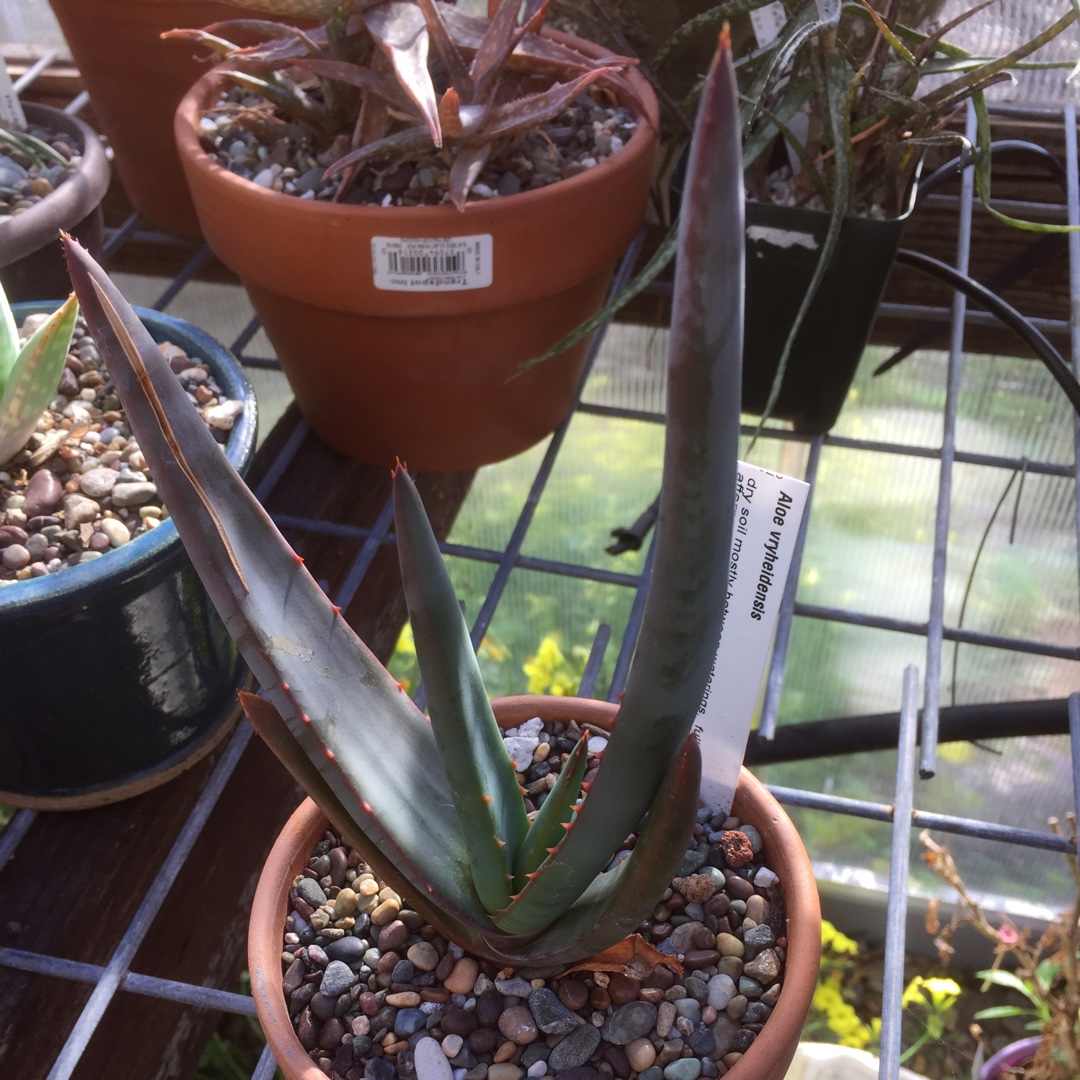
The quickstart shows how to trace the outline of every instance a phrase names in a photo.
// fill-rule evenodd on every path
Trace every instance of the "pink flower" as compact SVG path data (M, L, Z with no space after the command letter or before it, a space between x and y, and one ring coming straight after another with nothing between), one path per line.
M997 935L999 941L1002 945L1009 946L1016 944L1019 939L1019 935L1015 928L1010 925L1004 924L998 928Z

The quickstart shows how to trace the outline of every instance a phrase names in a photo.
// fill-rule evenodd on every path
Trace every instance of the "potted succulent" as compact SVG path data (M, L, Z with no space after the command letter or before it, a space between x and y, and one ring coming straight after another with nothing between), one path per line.
M342 6L308 33L266 24L272 39L259 48L238 49L226 41L230 23L183 34L226 53L225 62L197 83L178 109L175 135L204 233L214 251L245 283L308 422L322 438L341 451L390 466L399 453L418 469L466 469L510 456L549 434L568 413L585 360L584 342L540 370L510 381L520 362L549 346L603 304L614 265L642 222L657 138L655 98L628 61L583 41L541 31L545 5L504 2L487 18L427 0Z
M214 746L236 717L235 690L249 681L245 668L197 578L172 525L157 507L134 442L124 436L122 413L97 365L96 347L83 331L73 343L78 311L73 296L65 303L7 304L0 289L0 648L5 662L4 709L0 719L0 802L39 809L74 809L115 801L160 784L191 765ZM219 345L187 323L147 310L142 317L157 341L168 342L172 359L201 388L206 408L221 406L215 385L245 410L232 426L226 453L242 469L254 453L254 400L235 360ZM20 348L17 324L42 323Z
M77 118L47 105L28 103L21 105L28 126L0 127L0 202L0 281L10 302L47 298L59 299L68 294L69 286L59 236L61 229L74 234L92 253L100 254L103 237L103 221L100 205L109 184L110 169L105 150L94 130Z
M984 1062L979 1057L972 1072L972 1080L999 1080L1006 1077L1021 1077L1027 1080L1071 1080L1080 1074L1080 876L1075 853L1064 856L1078 892L1068 909L1056 916L1042 934L1034 938L1029 929L1016 927L1008 917L992 920L972 895L963 880L950 849L932 839L927 829L919 837L926 850L923 858L935 875L957 893L956 911L946 925L933 926L934 943L942 963L948 963L953 951L952 940L958 928L968 925L994 944L994 959L991 968L977 973L987 987L994 985L1015 991L1026 1000L1026 1005L993 1005L974 1014L974 1019L983 1022L1014 1017L1030 1017L1027 1028L1039 1034L1010 1043ZM1067 816L1075 852L1077 831L1075 815L1071 811ZM1050 819L1050 826L1058 836L1066 835L1058 819Z
M112 150L117 173L132 205L159 229L197 239L201 234L172 135L173 114L181 98L203 71L203 65L183 43L162 41L161 34L178 26L199 25L255 12L242 12L217 0L49 0L93 106L94 115Z
M1048 7L1045 30L1005 55L976 57L948 40L966 20L979 18L988 5L976 4L944 27L928 21L941 5L918 0L846 3L811 0L751 0L746 4L713 6L689 19L664 39L637 39L645 67L661 87L673 113L693 107L694 88L687 94L685 74L710 28L736 13L742 20L742 53L737 63L742 103L747 194L747 301L743 400L745 411L791 420L798 431L821 434L835 423L866 343L916 196L916 183L924 154L933 146L949 146L977 158L976 186L984 207L997 218L1025 228L1052 231L1063 227L1008 220L990 206L991 143L984 90L1028 65L1027 58L1074 23L1077 12L1064 0ZM639 20L633 3L614 5L606 22L618 42L632 37ZM970 148L952 124L968 99L975 103L978 145ZM671 233L634 291L639 291L671 258L674 240ZM584 5L569 0L562 5L576 16Z
M249 719L319 805L299 810L267 865L252 913L250 962L257 1009L278 1060L290 1077L392 1075L384 1050L414 1054L417 1076L448 1077L478 1019L435 1041L424 1029L419 1001L450 1006L451 965L499 1016L492 1021L513 1045L498 1051L487 1075L520 1076L523 1069L506 1059L543 1031L550 1037L527 1054L538 1076L537 1053L580 1063L596 1052L648 1069L659 1059L648 1033L664 1039L665 1065L687 1056L668 1076L697 1077L708 1059L710 1073L781 1080L793 1054L814 989L821 938L817 898L807 859L779 805L745 772L733 807L740 821L719 837L727 868L697 875L705 892L657 915L683 913L715 896L717 873L742 896L723 903L730 934L681 915L661 960L699 987L693 1001L673 1006L672 980L640 983L643 968L655 978L657 952L632 936L673 880L692 840L713 824L713 810L699 811L700 753L693 729L719 640L735 495L741 338L742 188L730 50L723 35L692 152L673 329L663 496L652 581L633 668L619 707L571 699L514 698L489 706L457 598L415 488L403 466L395 468L396 533L415 642L430 703L430 722L355 636L192 417L116 287L74 244L68 245L73 281L92 325L111 342L107 361L136 429L164 434L148 447L179 528L219 609L262 685L264 696L241 695ZM586 735L572 745L542 806L531 820L495 721L521 726L537 715L552 723L613 721L594 776L584 779L598 748ZM288 896L329 822L380 876L381 884L348 856L353 875L326 906L318 871L303 872L289 942L305 950L290 959L290 990L306 982L307 1030L294 1032L282 990L282 928ZM594 973L588 1004L605 1022L600 1031L565 984L566 1006L543 981L573 964ZM313 1012L335 1031L333 1047L347 1046L349 1062L311 1061ZM365 929L374 896L379 958L349 930ZM348 1041L341 1030L352 987L364 990ZM499 986L530 1001L505 1010L486 991ZM354 950L311 974L301 970L326 952ZM752 861L756 831L771 868L767 876ZM631 832L637 838L627 858L610 862ZM340 1002L329 984L339 974L349 983ZM339 873L347 874L344 851L334 840Z

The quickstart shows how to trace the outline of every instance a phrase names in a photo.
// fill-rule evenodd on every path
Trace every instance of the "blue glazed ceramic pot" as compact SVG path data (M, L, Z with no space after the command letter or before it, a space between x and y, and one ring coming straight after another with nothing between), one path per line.
M170 779L212 748L236 718L236 689L248 682L248 673L189 561L171 519L155 529L89 563L0 588L0 802L42 809L81 808L124 799ZM246 405L230 434L226 454L242 473L255 453L256 409L253 392L236 360L221 344L188 323L147 309L136 309L156 341L174 342L196 360L208 363L224 392ZM16 321L57 304L14 304Z

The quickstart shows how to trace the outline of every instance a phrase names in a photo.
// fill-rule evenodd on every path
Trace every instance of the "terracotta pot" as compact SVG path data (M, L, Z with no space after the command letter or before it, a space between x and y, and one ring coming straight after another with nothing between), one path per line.
M96 117L114 152L116 168L130 203L155 225L166 231L199 238L199 225L178 158L172 133L173 114L182 96L206 70L206 63L195 58L204 51L189 43L159 40L161 32L175 28L197 28L226 19L268 16L229 4L195 0L49 0L88 92Z
M222 77L209 74L183 99L176 117L176 139L206 239L220 259L241 277L263 322L307 421L325 441L346 454L390 467L398 456L416 470L469 469L517 454L549 434L570 411L586 354L585 343L509 382L520 363L545 351L601 305L615 264L641 224L653 168L656 128L644 122L620 152L584 173L541 190L468 204L462 213L451 207L378 207L318 202L267 190L220 167L200 148L197 131L200 116L218 97ZM455 291L409 292L375 287L373 239L491 236L493 273L491 285ZM655 99L647 83L633 71L628 76L656 123ZM599 55L598 46L562 36L577 48Z
M787 917L787 949L783 989L773 1012L752 1046L726 1075L733 1080L783 1080L795 1052L816 986L821 942L820 913L817 889L807 854L789 817L759 781L743 768L731 812L757 829L763 837L767 862L783 883ZM295 1033L286 1007L282 985L281 943L290 887L309 859L311 850L328 828L327 819L309 798L293 814L271 851L255 892L249 924L248 955L253 995L261 1027L287 1080L323 1080L324 1074L308 1056ZM519 696L492 701L500 726L513 727L538 714L553 722L582 721L608 728L618 708L608 702L565 697Z
M41 104L25 103L24 108L28 121L73 136L82 149L82 164L51 193L29 209L15 216L0 220L0 281L10 302L65 298L71 290L59 237L61 228L73 235L96 257L100 259L103 235L103 224L100 206L109 184L110 168L105 151L96 133L84 122L60 110Z
M4 662L3 707L0 711L0 802L40 810L77 810L130 798L170 780L209 753L230 730L238 715L236 690L250 685L250 676L183 547L174 522L169 520L92 562L0 587L0 654ZM243 473L254 455L256 426L255 397L237 361L224 347L190 324L158 312L136 309L155 340L173 342L198 361L208 363L223 391L246 404L230 435L225 451L233 465ZM16 321L55 305L28 304L15 306Z

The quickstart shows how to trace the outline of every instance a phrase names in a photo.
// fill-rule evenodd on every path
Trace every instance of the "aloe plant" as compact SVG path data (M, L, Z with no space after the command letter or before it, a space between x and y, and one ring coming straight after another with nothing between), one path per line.
M463 210L469 191L498 141L507 140L556 117L594 83L618 91L623 98L636 102L636 95L619 73L634 61L616 55L597 60L539 34L548 10L546 0L499 0L489 17L476 16L437 0L326 4L324 0L297 0L289 6L295 16L324 19L310 31L258 19L227 20L202 29L173 29L163 37L204 43L224 58L220 68L236 84L261 96L307 131L317 149L324 150L344 135L352 147L330 166L326 174L343 176L337 195L342 198L360 167L377 159L404 160L444 146L450 158L449 194L456 207ZM267 37L261 45L243 48L226 39L225 34ZM282 13L282 5L274 0L244 0L244 6Z
M582 782L586 752L579 744L531 825L483 688L466 625L415 487L402 466L394 474L396 529L406 596L430 708L430 723L345 623L205 431L154 344L115 286L75 241L65 240L72 279L136 433L188 551L221 615L263 688L264 696L243 695L244 710L259 732L341 831L432 924L468 950L503 964L549 969L589 956L634 931L675 873L696 813L701 762L692 728L712 664L723 611L735 491L741 369L742 261L742 191L733 67L725 35L712 71L697 125L673 316L668 435L654 569L636 656L609 744L587 793ZM632 854L613 869L604 869L644 816Z
M4 291L0 286L0 464L7 462L27 443L45 409L56 392L71 341L78 314L78 307L74 294L44 321L20 348L18 329Z

